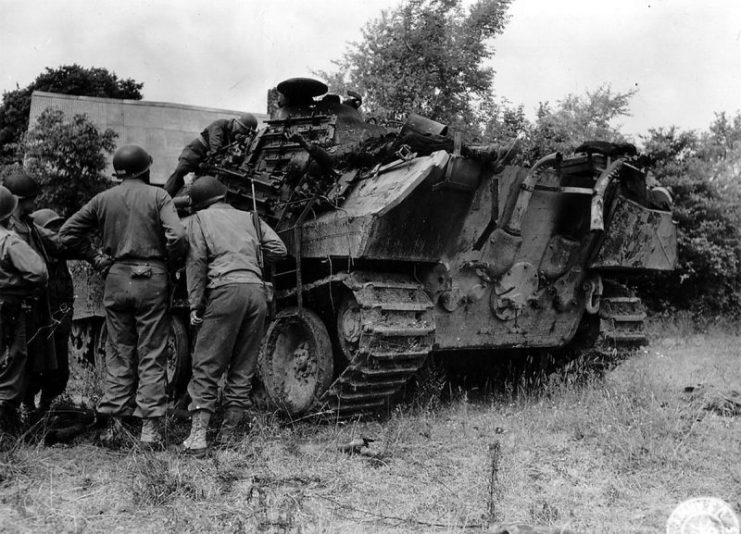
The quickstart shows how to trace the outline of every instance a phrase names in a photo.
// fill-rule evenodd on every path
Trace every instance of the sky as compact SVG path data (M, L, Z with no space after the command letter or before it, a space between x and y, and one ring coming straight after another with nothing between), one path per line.
M76 63L86 67L104 67L122 77L144 82L144 99L236 110L265 112L267 89L292 76L311 76L313 71L333 69L332 60L340 58L350 42L361 39L361 28L385 9L397 7L401 0L122 0L0 0L0 92L28 85L44 68ZM624 132L635 137L651 128L676 125L684 129L706 129L721 110L731 114L741 109L741 0L623 0L619 2L591 0L513 0L509 11L510 19L503 34L493 41L496 95L523 107L532 119L539 102L556 102L571 94L582 95L607 83L616 92L638 91L631 101L631 116L617 120Z

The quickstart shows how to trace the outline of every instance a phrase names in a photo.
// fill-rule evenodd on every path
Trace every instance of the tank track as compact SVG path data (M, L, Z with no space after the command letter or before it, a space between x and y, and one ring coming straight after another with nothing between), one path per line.
M614 359L622 359L630 355L638 348L648 344L647 335L645 325L646 313L640 298L630 295L620 296L602 297L599 313L600 321L600 334L596 345L597 349Z
M375 412L386 406L390 398L400 390L421 368L433 347L435 327L432 310L433 306L422 285L411 280L364 274L362 278L354 277L350 287L359 307L361 331L357 345L347 366L320 399L325 409L329 408L341 418Z

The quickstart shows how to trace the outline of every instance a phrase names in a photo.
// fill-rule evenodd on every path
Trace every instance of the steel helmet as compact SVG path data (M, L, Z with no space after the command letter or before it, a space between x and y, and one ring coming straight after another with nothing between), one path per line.
M658 186L654 187L650 190L650 199L652 204L659 209L664 210L670 210L673 204L673 199L670 191L667 187Z
M64 221L64 218L59 215L58 213L51 209L47 208L36 210L30 216L35 224L44 228L48 228L54 224L59 223Z
M13 170L11 174L4 179L3 185L14 195L20 199L32 198L36 196L41 192L41 188L39 184L36 180L20 167L18 167Z
M153 161L151 156L145 149L138 145L132 144L121 146L114 154L112 162L116 177L122 179L139 177L148 171Z
M18 205L18 199L7 187L0 185L0 222L8 219Z
M192 209L199 210L205 208L216 202L225 198L227 191L227 187L216 178L212 176L205 175L197 178L191 186L189 192Z
M246 131L250 131L256 129L258 123L256 117L250 113L245 113L234 119L239 126Z

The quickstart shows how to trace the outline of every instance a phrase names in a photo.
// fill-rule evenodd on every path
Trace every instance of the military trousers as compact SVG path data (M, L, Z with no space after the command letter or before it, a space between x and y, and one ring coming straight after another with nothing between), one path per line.
M203 322L197 335L192 361L193 373L187 390L192 400L188 410L202 410L214 412L217 401L219 379L225 374L223 402L225 408L249 408L252 380L256 371L259 350L264 330L267 307L264 289L261 284L249 283L233 283L208 290Z
M55 398L64 393L70 376L69 361L69 338L71 331L73 311L72 303L65 303L64 307L58 307L51 315L57 323L53 335L53 339L56 353L57 365L56 369L44 371L40 373L31 373L25 399L29 404L34 403L36 395L41 392L40 406L45 409L49 407Z
M18 408L24 396L27 387L30 368L30 363L28 359L26 331L26 313L20 301L0 301L0 404L7 404L14 408Z
M112 266L106 279L103 299L106 315L107 342L106 347L106 373L103 396L98 408L99 412L117 416L157 417L165 415L167 401L166 388L166 350L170 329L170 319L168 311L168 282L166 265L160 262L127 262L119 261Z
M188 173L198 171L200 162L205 158L207 151L205 146L197 140L195 140L183 149L179 157L177 166L173 173L166 181L164 188L173 198L184 185L184 178Z

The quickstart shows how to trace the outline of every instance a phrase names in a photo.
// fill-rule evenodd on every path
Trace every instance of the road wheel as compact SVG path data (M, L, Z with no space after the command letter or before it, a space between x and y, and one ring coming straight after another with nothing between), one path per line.
M72 322L70 333L68 340L69 354L70 363L77 365L92 365L94 362L94 322L90 319L78 320Z
M338 309L336 326L339 349L335 357L335 364L339 371L343 369L355 358L362 332L362 309L353 295L348 293L343 299Z
M166 350L167 358L166 376L167 392L169 396L174 398L179 396L186 389L191 373L191 361L188 331L182 318L178 316L173 316L171 320L171 327Z
M105 320L96 322L93 328L95 341L93 357L96 375L99 385L100 383L103 388L106 374L106 346L108 337Z
M276 318L270 325L263 340L260 357L260 374L271 401L290 415L294 416L304 414L317 404L319 398L330 386L333 376L333 354L331 341L326 327L316 313L307 309L290 308L279 313Z

